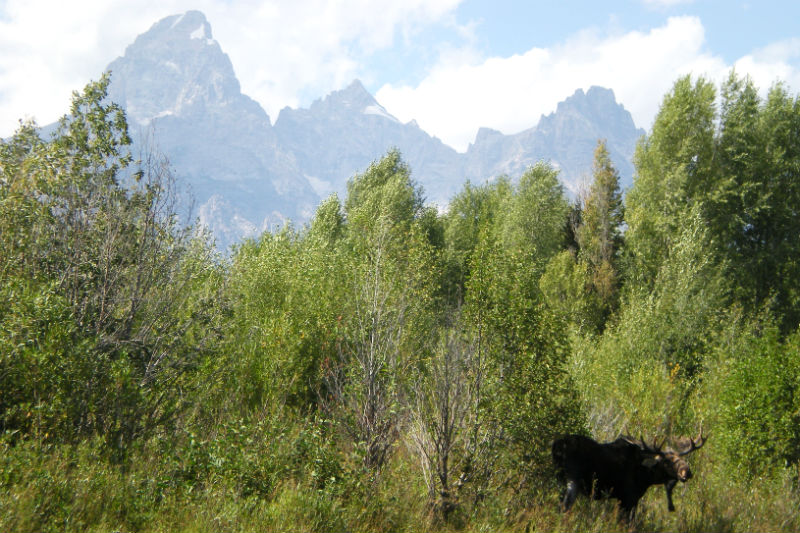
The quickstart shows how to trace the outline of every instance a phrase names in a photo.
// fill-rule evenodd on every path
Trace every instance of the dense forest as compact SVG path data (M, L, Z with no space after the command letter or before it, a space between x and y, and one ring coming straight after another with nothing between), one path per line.
M778 83L763 97L749 79L732 74L719 88L704 78L681 77L664 98L652 129L636 148L634 185L624 194L603 140L598 141L585 192L571 199L559 183L557 170L542 162L521 175L465 184L443 212L429 205L400 153L393 150L349 181L346 198L329 197L308 224L262 235L220 255L191 221L191 207L154 142L133 154L123 110L106 100L107 75L74 95L72 107L50 139L43 139L34 123L21 123L16 135L0 143L0 531L609 531L797 531L800 523L800 99ZM619 519L615 502L580 499L568 513L559 512L561 490L550 456L550 444L560 435L578 432L606 442L621 434L673 440L704 429L708 443L690 457L694 478L675 489L676 512L668 512L661 487L650 488L631 524Z

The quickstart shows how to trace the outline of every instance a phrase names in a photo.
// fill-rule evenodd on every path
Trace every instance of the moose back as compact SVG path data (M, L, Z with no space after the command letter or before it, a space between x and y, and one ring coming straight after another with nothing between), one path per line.
M579 492L596 499L603 498L614 498L620 500L620 506L628 518L632 517L640 499L651 485L665 484L669 511L675 510L672 498L672 490L678 481L685 482L692 477L692 473L684 457L704 445L706 439L701 432L696 439L680 439L677 449L663 448L663 443L659 446L655 442L651 445L646 444L643 439L635 440L629 437L621 437L610 443L600 443L581 435L569 435L555 441L552 446L553 460L560 477L566 482L566 492L562 501L562 508L566 511L571 507Z

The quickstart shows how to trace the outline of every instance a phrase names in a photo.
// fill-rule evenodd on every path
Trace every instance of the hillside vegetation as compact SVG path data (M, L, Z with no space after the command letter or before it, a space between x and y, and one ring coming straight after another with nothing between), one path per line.
M559 183L557 170L542 162L518 176L465 185L443 213L425 205L425 196L399 152L391 151L349 182L346 198L331 197L319 206L311 222L244 242L224 258L215 253L202 232L181 220L186 210L166 158L156 151L131 155L125 115L106 99L107 76L77 94L52 139L41 139L34 124L24 122L13 138L0 143L0 531L76 531L797 531L800 525L800 99L778 83L762 98L751 82L733 73L719 89L704 79L680 78L665 97L651 131L636 148L634 185L623 197L617 173L602 139L595 150L593 172L584 194L572 201ZM676 512L669 514L661 487L650 488L633 523L618 520L615 502L581 500L566 514L557 510L561 491L550 459L550 444L559 434L580 433L607 441L622 433L651 439L695 434L703 427L709 443L689 458L695 477L675 491Z

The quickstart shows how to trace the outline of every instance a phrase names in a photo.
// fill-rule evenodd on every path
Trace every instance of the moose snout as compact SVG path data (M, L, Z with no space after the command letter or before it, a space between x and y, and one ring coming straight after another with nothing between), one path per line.
M681 468L678 472L678 478L681 482L685 482L689 480L692 476L692 474L691 470L687 467L683 468Z

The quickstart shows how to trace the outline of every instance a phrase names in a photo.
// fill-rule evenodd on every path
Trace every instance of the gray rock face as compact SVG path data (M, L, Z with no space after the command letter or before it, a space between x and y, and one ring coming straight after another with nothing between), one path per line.
M417 181L423 186L428 201L443 207L468 179L478 183L502 174L517 178L528 166L545 159L561 169L561 177L568 189L575 192L584 177L589 176L596 139L605 138L624 185L630 184L633 170L630 162L636 141L644 132L635 128L630 114L616 102L611 90L593 87L586 93L580 90L559 105L555 112L542 118L536 127L511 135L483 128L465 154L459 153L419 128L416 122L402 123L388 113L358 80L303 109L282 109L274 126L260 105L242 93L229 59L212 36L211 29L202 12L192 11L162 19L126 49L125 55L108 65L112 73L109 98L125 107L134 139L154 138L159 150L168 156L178 178L191 186L201 222L211 229L221 250L245 237L278 227L288 218L299 224L308 220L321 199L336 191L343 198L348 180L392 148L399 149Z
M297 167L294 158L280 147L268 116L258 103L242 94L229 59L212 36L210 26L201 12L191 11L162 19L126 49L125 55L110 64L111 78L109 98L125 107L134 139L154 138L159 150L167 155L179 179L189 184L197 204L200 221L211 229L222 249L246 236L251 236L289 219L304 220L312 214L319 198Z
M411 168L412 174L422 185L429 201L444 205L451 195L455 182L460 182L462 159L456 151L424 132L414 122L403 124L385 110L363 86L360 81L355 80L346 89L334 92L323 99L315 101L308 109L282 109L274 127L280 144L295 155L298 164L319 194L323 196L335 191L341 194L346 190L346 181L392 148L397 148Z
M541 160L549 161L561 171L560 178L570 192L577 193L586 181L591 179L591 170L593 155L598 139L605 139L611 158L620 174L622 188L631 186L633 173L632 159L636 143L645 132L636 128L630 114L616 101L612 90L593 86L586 94L580 88L570 97L558 104L556 112L542 117L536 127L511 135L484 128L478 131L475 142L467 150L466 177L475 181L481 181L487 177L500 175L519 176L529 166Z

